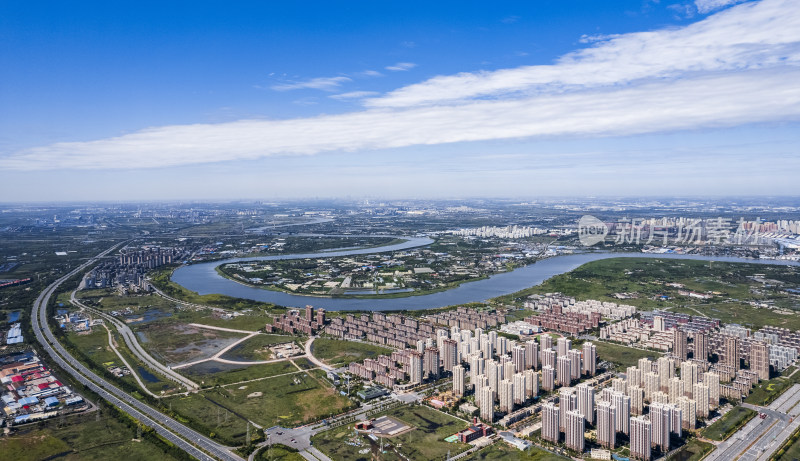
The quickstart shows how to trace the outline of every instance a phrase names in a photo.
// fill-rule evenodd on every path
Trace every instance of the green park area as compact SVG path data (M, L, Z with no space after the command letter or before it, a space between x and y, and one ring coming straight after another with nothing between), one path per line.
M740 428L756 415L756 411L741 406L737 406L729 411L719 419L708 427L704 429L702 433L704 437L712 440L721 441L726 439Z
M772 402L786 390L794 384L800 383L800 374L797 367L789 367L779 376L769 380L763 381L754 386L750 394L746 397L744 401L749 404L765 406Z
M278 444L274 444L274 445L266 447L257 452L255 457L255 461L305 461L304 457L298 453L296 449L291 448Z
M773 456L772 459L776 461L792 461L800 459L800 430L795 430L789 438L776 452Z
M366 343L334 339L320 338L315 340L312 346L312 353L317 358L332 366L339 366L346 365L352 362L360 362L367 358L374 358L380 355L387 355L392 353L391 349L381 347Z
M344 411L353 404L325 382L323 373L318 370L302 372L294 368L296 373L264 379L226 387L219 387L184 396L179 396L165 400L164 404L186 419L192 421L207 432L213 432L224 440L233 440L242 444L246 433L246 421L250 420L264 427L279 425L286 427L293 427Z
M468 461L489 461L493 460L528 461L565 461L570 459L535 446L530 447L528 450L521 451L502 442L498 442L486 448L480 450L465 458Z
M592 343L596 346L598 359L608 361L616 364L622 368L626 368L630 366L634 366L638 364L638 360L642 358L648 358L655 360L662 355L657 352L634 348L608 342L600 341L595 341Z
M244 366L240 365L232 365L210 361L206 362L187 368L177 369L178 372L206 387L227 385L266 378L298 371L298 368L289 360L279 362Z
M645 310L670 307L673 311L718 318L725 323L738 323L757 329L767 325L783 327L795 330L800 329L800 315L793 311L800 309L798 301L783 290L783 286L794 286L800 283L800 271L792 266L759 264L710 262L701 260L644 258L615 258L590 262L570 272L552 277L541 284L512 294L495 298L497 302L521 304L528 295L558 292L581 300L592 299L633 305ZM714 294L710 300L700 300L679 294L680 290L686 290ZM757 274L777 283L767 286L751 278ZM754 308L749 302L770 303L779 309ZM631 296L626 299L617 299L616 294ZM684 287L670 286L668 284L679 284Z
M158 459L167 461L175 459L160 448L147 440L135 441L137 434L135 430L128 427L112 417L90 414L77 419L71 418L62 425L55 420L40 424L34 429L22 429L11 438L0 438L0 459L18 461L36 461L48 459L55 459L67 461L104 461L118 458L122 452L127 459L144 460Z
M224 354L224 358L239 361L257 361L275 359L270 351L269 347L278 344L293 342L302 348L306 338L297 336L266 334L259 334L238 344Z
M698 461L704 457L715 448L713 444L696 439L692 439L677 451L671 454L669 458L666 458L670 461Z
M384 438L385 450L381 459L388 460L425 460L444 459L448 453L455 455L469 448L469 446L458 442L449 443L443 440L468 426L466 422L424 406L402 406L383 413L410 426L411 430L400 435ZM347 425L320 433L312 437L312 443L321 451L335 460L372 460L371 452L378 450L378 444L364 435L355 433L352 425Z

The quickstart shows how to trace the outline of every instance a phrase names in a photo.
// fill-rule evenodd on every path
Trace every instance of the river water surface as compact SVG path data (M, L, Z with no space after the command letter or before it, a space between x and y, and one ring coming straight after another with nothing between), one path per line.
M247 286L221 276L215 270L219 265L242 261L277 260L329 257L396 251L427 245L434 241L426 238L411 238L406 242L378 248L367 248L289 255L230 259L183 266L174 271L172 280L187 288L200 294L220 294L291 307L301 307L308 304L328 310L367 310L371 311L428 309L472 302L480 302L491 298L516 292L539 284L552 277L572 270L588 262L604 259L626 257L669 259L684 259L761 264L797 265L797 263L786 261L746 259L733 257L667 254L633 253L585 253L551 257L512 271L493 275L486 279L466 283L449 290L430 294L397 298L375 299L330 298L299 295Z

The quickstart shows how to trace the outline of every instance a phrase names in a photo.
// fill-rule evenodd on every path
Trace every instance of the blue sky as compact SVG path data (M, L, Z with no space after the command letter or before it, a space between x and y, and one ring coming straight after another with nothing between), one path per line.
M171 199L281 198L341 196L440 197L599 195L798 195L800 122L800 4L790 0L733 1L729 0L643 1L407 2L121 2L2 2L0 14L0 200Z

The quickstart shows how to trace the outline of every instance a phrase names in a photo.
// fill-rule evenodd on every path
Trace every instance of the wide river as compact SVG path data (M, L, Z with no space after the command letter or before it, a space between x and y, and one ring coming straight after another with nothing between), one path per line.
M410 238L407 242L375 248L348 249L301 254L229 259L183 266L174 271L172 280L187 288L200 294L218 294L272 303L283 306L300 307L310 304L316 307L337 311L352 310L372 311L429 309L486 300L495 297L516 292L539 284L552 277L572 270L588 262L604 259L626 257L669 259L687 259L762 264L797 265L790 261L759 260L730 257L717 257L689 255L636 253L585 253L551 257L512 271L493 275L486 279L466 283L449 290L430 294L397 298L372 299L333 298L298 295L246 286L220 276L215 269L219 265L243 261L274 260L331 257L403 250L430 244L432 240L425 238Z

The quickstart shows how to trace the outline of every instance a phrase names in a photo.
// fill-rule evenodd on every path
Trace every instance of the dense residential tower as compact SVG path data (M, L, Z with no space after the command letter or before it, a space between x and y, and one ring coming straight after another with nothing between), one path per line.
M751 344L750 355L750 369L757 374L759 380L769 380L770 374L769 345L762 341L755 341Z
M453 382L453 391L454 395L461 397L465 395L465 368L461 365L456 365L452 368Z
M644 461L649 461L651 458L652 424L643 416L639 416L630 418L630 452L632 458Z
M541 433L543 438L544 439L553 443L558 443L560 436L560 408L551 403L547 403L542 406L542 429Z
M590 342L586 342L583 346L583 373L589 376L594 376L596 372L597 353L596 346Z
M687 360L688 356L687 333L683 330L677 327L673 330L673 353L679 360L683 361Z
M597 405L597 440L600 445L609 449L614 449L616 438L616 411L615 407L612 403L604 402Z
M585 418L579 411L574 410L566 413L565 432L565 443L567 447L579 453L583 453L585 441L584 437L585 427Z

